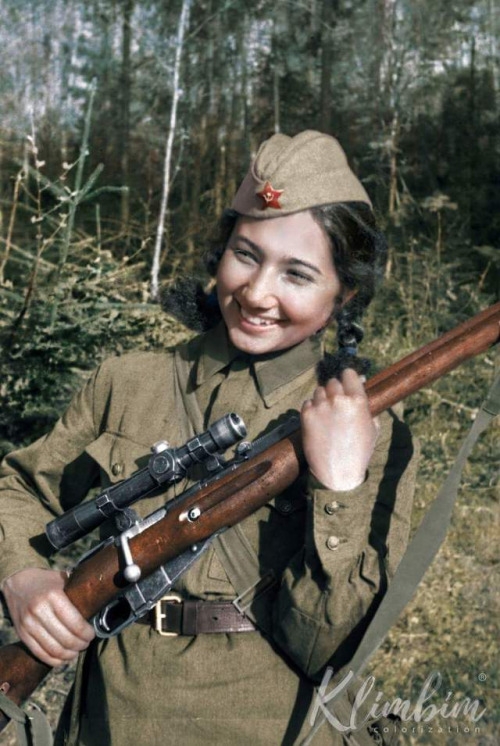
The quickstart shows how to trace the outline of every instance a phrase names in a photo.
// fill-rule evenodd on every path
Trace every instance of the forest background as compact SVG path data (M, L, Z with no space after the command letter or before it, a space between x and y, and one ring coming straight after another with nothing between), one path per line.
M379 369L500 298L499 49L500 12L497 0L306 0L296 1L192 0L0 0L0 291L1 377L0 446L2 454L41 435L55 420L72 393L102 358L131 349L155 349L177 341L189 333L161 310L156 300L158 283L168 283L186 271L200 273L199 262L215 219L229 202L259 142L276 131L294 134L308 127L337 135L371 196L390 245L385 282L367 316L364 349ZM440 705L451 691L453 702L476 697L487 711L475 726L463 714L454 719L434 718L433 726L404 736L409 744L497 744L500 730L498 533L500 525L498 478L499 425L481 441L467 467L450 535L415 598L377 656L372 669L384 697L417 697L427 676L437 670L444 680L434 702ZM415 526L437 492L494 374L495 353L488 352L406 401L406 415L422 442L423 458L416 501ZM71 666L51 677L36 697L55 721L72 676ZM11 743L14 734L5 733L0 742ZM3 623L2 639L11 634Z

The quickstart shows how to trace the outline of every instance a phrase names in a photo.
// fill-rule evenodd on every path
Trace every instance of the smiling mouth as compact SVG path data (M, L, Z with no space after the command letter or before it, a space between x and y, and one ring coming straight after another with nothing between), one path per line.
M244 321L253 326L261 328L262 327L268 327L277 325L283 320L278 318L267 318L251 314L238 304L238 308L241 316Z

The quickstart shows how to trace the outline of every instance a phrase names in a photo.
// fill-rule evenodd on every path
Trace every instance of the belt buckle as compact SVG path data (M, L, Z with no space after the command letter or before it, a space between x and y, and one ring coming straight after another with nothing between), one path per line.
M167 637L174 637L179 636L179 632L170 632L162 630L162 620L166 618L167 614L162 611L162 603L167 602L182 603L182 598L179 594L172 593L164 596L157 602L154 608L154 625L155 631L159 633L159 635Z

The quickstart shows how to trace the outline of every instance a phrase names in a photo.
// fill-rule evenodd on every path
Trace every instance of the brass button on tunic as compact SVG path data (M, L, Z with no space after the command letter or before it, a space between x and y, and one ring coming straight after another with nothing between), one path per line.
M340 544L340 540L339 537L333 535L328 537L326 544L329 550L337 550Z
M305 719L313 694L312 680L318 682L328 661L339 671L355 650L353 630L362 631L362 620L402 557L408 536L414 474L414 449L407 428L392 412L381 416L381 430L366 482L351 492L334 493L307 475L240 524L263 573L272 569L279 582L269 597L272 626L269 639L263 634L218 634L165 638L143 625L133 625L118 637L93 643L80 662L75 694L57 735L56 743L107 746L207 746L274 746L299 742L310 729ZM174 363L174 352L130 354L104 362L76 397L50 434L5 459L0 476L0 579L26 567L48 567L48 561L30 541L54 515L82 501L91 487L117 481L116 466L123 464L122 479L146 464L152 443L166 438L176 447L192 436L195 426L186 411L187 396L195 396L205 426L227 412L236 411L245 421L252 440L277 424L286 412L297 412L315 388L315 366L321 352L319 339L308 339L293 349L256 359L241 355L229 342L223 324L178 348L190 376L186 387L180 383ZM224 559L213 547L179 581L175 591L187 599L232 600L236 594L225 571ZM186 486L178 484L161 497L147 498L135 506L145 516ZM322 729L314 744L341 744L341 736L329 726ZM324 506L332 504L339 496L344 508L329 515ZM346 537L333 552L327 545L331 537ZM349 637L353 642L348 652L342 643Z
M325 505L325 510L328 515L334 515L339 509L340 505L338 501L335 500Z

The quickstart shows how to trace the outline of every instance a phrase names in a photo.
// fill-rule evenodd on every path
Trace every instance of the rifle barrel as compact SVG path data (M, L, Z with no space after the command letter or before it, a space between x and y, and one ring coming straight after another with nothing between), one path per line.
M130 547L134 558L144 577L173 557L222 528L239 522L280 493L296 479L304 463L299 430L250 460L239 469L187 498L182 504L168 511L165 517L131 540ZM465 361L485 351L500 340L500 302L375 375L367 383L366 388L372 413L379 413L427 385ZM69 598L88 620L120 592L120 557L115 545L104 548L77 567L69 579L65 590ZM21 642L0 649L0 690L18 705L26 700L51 669L36 659ZM181 518L193 504L202 508L200 518L192 523ZM0 712L0 733L9 719Z
M497 303L459 325L423 347L411 353L369 379L366 386L372 413L377 414L394 405L452 370L462 363L485 351L500 340L500 303Z

